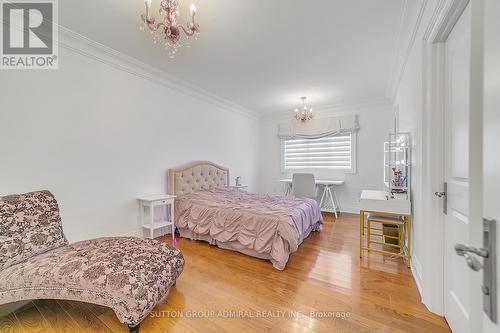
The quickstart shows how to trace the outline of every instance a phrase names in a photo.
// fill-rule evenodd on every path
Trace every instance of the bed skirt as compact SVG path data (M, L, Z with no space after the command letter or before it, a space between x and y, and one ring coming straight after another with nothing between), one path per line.
M273 267L279 270L284 270L288 259L283 262L271 258L270 254L266 253L261 253L254 250L246 248L240 243L236 241L226 242L217 241L217 240L209 235L196 233L188 229L178 228L181 237L193 240L198 240L207 242L211 245L215 245L220 248L239 252L249 256L271 261ZM319 230L316 225L312 225L303 235L301 243L309 236L311 232Z

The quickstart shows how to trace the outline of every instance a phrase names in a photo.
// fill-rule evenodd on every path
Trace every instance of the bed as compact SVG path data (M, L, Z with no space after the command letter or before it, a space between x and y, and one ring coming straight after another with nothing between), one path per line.
M196 161L168 171L168 193L177 196L175 203L175 221L181 237L208 242L221 248L233 250L258 258L269 260L277 270L284 270L290 254L298 249L298 247L311 232L319 230L323 222L319 206L316 201L311 199L265 195L243 192L229 186L229 170L212 162L204 161Z

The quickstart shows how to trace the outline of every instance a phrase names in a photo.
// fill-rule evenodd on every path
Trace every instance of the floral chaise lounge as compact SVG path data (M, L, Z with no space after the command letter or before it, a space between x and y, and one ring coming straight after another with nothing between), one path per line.
M0 304L33 299L60 299L73 300L97 304L112 308L120 321L129 325L130 332L137 332L141 321L150 313L156 304L163 301L183 269L184 259L180 251L165 244L154 240L126 237L101 238L79 242L69 245L63 232L58 205L53 195L48 190L0 197Z

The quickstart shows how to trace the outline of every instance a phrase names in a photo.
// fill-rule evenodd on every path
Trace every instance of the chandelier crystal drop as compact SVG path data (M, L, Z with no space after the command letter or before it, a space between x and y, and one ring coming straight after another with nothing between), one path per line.
M301 97L302 102L301 106L296 108L295 111L295 118L300 121L304 122L313 118L313 109L309 107L306 105L306 101L307 97L303 96L304 97Z
M190 8L190 21L186 23L186 27L177 23L177 17L180 15L179 10L179 5L177 0L161 0L159 12L160 17L163 16L163 20L156 21L155 17L150 16L152 0L145 0L146 13L141 15L141 30L145 30L147 27L153 38L153 42L156 44L161 44L169 53L170 58L174 58L179 48L184 46L189 47L187 42L182 43L181 38L183 32L186 36L186 40L193 35L196 40L200 32L199 26L195 21L195 16L197 11L196 7L193 3Z

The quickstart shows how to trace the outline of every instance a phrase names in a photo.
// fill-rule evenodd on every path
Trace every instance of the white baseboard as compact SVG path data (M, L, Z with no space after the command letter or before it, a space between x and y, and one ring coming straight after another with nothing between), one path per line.
M341 212L347 213L358 214L359 214L360 210L358 206L341 205Z
M413 256L412 255L411 262L411 271L415 281L418 290L421 298L422 301L423 299L422 278L422 267L417 257Z

